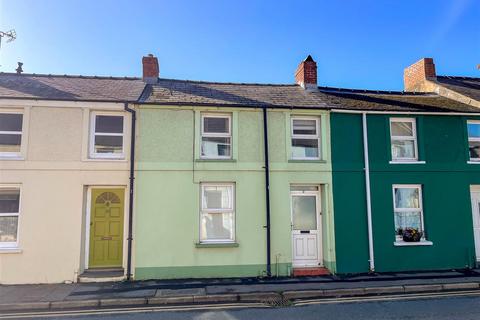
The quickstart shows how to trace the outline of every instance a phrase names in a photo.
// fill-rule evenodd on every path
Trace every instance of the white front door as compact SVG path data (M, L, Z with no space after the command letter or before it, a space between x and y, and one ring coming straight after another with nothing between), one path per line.
M474 237L475 243L475 249L476 257L477 261L480 261L480 192L475 191L471 193L472 208L473 226Z
M293 256L292 263L294 267L298 267L317 266L321 265L322 260L320 240L321 240L321 223L319 207L320 207L320 200L318 187L310 186L291 186L291 192L292 238Z

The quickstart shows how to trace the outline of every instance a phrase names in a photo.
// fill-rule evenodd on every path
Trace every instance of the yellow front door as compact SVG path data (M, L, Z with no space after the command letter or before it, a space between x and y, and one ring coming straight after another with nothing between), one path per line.
M124 210L124 189L103 189L92 189L91 194L90 236L89 257L89 268L102 267L121 267L123 254L123 232Z

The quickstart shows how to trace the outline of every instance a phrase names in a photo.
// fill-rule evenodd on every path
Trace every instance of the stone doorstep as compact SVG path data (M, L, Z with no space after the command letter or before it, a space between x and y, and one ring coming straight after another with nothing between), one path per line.
M357 296L391 294L416 293L438 292L445 291L480 290L480 284L476 282L466 282L464 283L432 284L416 285L367 287L368 288L352 288L330 289L286 291L281 294L277 292L260 292L233 294L169 296L144 298L119 298L92 300L72 300L48 302L34 302L18 303L0 304L0 311L33 310L64 309L70 308L70 309L101 306L105 307L112 306L157 305L181 304L204 303L245 302L254 302L265 303L283 298L291 300L315 298L350 297Z

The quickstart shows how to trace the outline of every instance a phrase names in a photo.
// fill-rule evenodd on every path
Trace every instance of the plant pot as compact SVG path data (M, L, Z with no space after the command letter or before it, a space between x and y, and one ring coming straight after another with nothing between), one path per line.
M420 242L423 235L423 232L413 228L406 228L403 232L402 237L404 242Z

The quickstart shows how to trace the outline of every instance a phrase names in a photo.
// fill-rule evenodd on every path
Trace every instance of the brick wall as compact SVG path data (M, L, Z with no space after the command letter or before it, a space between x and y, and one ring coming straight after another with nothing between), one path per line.
M404 71L404 91L425 91L425 80L436 80L436 76L435 65L432 58L424 58L408 67Z

